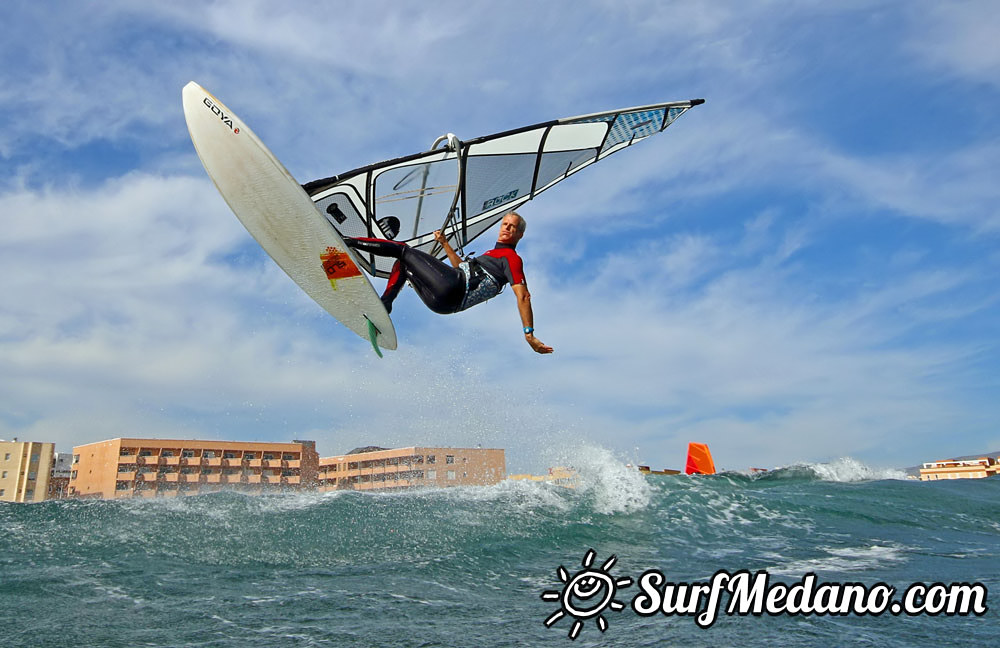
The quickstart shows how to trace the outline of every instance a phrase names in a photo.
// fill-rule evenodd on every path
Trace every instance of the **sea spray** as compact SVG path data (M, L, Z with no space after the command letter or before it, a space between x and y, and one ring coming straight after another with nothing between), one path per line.
M643 475L634 468L614 457L611 451L599 446L586 445L568 449L564 449L553 455L556 460L577 473L578 477L577 487L581 493L592 498L593 508L596 512L605 514L624 513L633 513L647 508L651 501L652 491Z

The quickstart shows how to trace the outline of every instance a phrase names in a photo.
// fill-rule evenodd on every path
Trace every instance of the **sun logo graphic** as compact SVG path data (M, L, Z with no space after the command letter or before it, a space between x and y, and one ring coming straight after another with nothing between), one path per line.
M591 548L586 553L581 563L584 569L571 576L563 566L558 567L557 576L564 585L563 590L546 590L541 595L541 599L547 601L559 601L561 606L543 622L546 627L551 627L563 617L568 615L574 619L567 636L573 641L577 638L586 620L596 617L596 625L603 634L607 629L609 624L601 613L608 608L618 612L626 606L614 598L619 587L629 587L633 582L631 578L614 579L609 572L618 559L614 554L597 569L592 568L597 553Z

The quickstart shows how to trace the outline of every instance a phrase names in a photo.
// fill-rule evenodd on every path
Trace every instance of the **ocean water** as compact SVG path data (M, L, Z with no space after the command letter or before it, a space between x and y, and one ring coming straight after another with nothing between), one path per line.
M493 487L378 494L348 492L259 496L222 493L180 499L113 501L59 501L30 505L0 504L0 645L7 647L86 646L393 646L745 646L896 646L999 645L1000 622L1000 479L923 483L903 480L901 474L875 471L849 458L825 465L790 467L762 475L727 474L710 478L641 475L605 455L580 466L579 488L568 489L535 483L509 482ZM545 591L561 592L567 578L581 571L591 549L591 566L619 580L656 569L672 582L706 582L716 571L767 570L772 579L793 583L811 572L824 582L875 584L882 582L902 590L913 582L978 582L986 586L988 611L980 616L724 615L705 630L690 616L640 616L629 605L639 593L638 583L613 587L611 598L624 605L587 618L576 607L548 627L543 624L563 603L541 598ZM578 619L578 637L568 637Z

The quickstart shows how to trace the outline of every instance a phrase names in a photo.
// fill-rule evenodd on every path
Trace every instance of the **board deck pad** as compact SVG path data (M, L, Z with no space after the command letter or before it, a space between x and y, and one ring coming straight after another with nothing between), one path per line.
M221 102L194 81L183 88L183 107L191 139L207 172L234 213L271 258L314 300L335 318L365 340L370 340L375 348L397 349L397 340L393 324L376 291L339 234L318 210L307 193L245 123Z

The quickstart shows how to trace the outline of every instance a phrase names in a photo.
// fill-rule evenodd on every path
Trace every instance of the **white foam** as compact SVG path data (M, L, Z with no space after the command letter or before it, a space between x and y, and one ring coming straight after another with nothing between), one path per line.
M559 454L558 461L576 471L578 475L577 490L581 495L592 497L595 512L604 514L629 513L645 509L652 503L653 491L645 477L635 469L618 459L607 448L591 445L585 445L573 448L564 448Z
M818 478L824 481L843 482L851 482L885 480L906 480L906 473L898 469L873 467L850 457L843 457L832 462L806 465Z
M861 547L817 547L818 550L826 552L826 555L815 558L798 560L768 568L769 573L784 575L799 575L810 572L852 572L873 570L891 564L895 564L905 561L902 546L892 544Z

